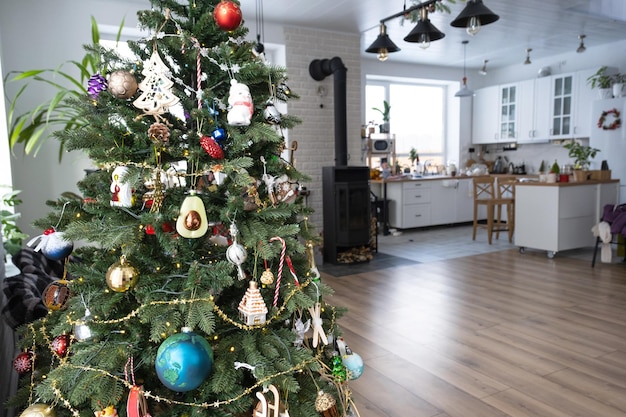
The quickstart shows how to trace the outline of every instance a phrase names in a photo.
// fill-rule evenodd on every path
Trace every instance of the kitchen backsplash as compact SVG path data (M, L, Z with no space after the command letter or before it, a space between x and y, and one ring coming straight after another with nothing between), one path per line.
M521 144L517 145L517 150L513 151L503 151L502 146L488 145L484 146L483 156L484 160L493 161L499 156L506 156L510 162L516 165L524 164L528 174L537 174L541 161L544 160L548 163L552 164L556 160L560 166L567 164L573 164L573 159L568 156L568 150L564 148L562 143L556 142L541 144ZM599 169L603 158L600 152L592 161L590 169ZM473 158L477 159L478 148ZM588 140L584 139L583 143L588 145Z

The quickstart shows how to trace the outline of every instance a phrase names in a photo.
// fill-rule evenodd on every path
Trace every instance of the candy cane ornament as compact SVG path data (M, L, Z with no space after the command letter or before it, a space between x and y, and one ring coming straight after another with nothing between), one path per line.
M270 243L274 241L280 241L282 246L279 264L278 271L276 279L276 285L273 303L273 306L276 307L278 303L279 290L281 284L282 272L285 258L286 248L286 244L283 238L277 236L270 239Z

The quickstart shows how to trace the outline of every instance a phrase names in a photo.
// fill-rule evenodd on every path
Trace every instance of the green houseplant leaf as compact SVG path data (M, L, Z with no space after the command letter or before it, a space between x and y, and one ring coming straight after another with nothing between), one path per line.
M18 145L22 145L25 153L31 155L36 155L44 143L52 136L50 131L58 128L63 129L84 125L86 121L80 118L75 108L66 104L66 99L75 98L87 94L86 80L100 70L100 60L99 48L100 36L96 20L92 15L91 22L91 31L93 47L89 49L81 61L68 61L54 69L40 69L9 72L4 79L5 83L24 83L10 101L8 114L9 136L9 145L12 150ZM36 89L42 84L50 86L57 91L52 98L21 114L16 115L16 109L27 88ZM64 149L64 144L61 140L58 157L60 163ZM123 19L117 34L118 42L124 23ZM69 83L69 87L59 82L54 80L62 80ZM68 64L72 65L72 71L64 70ZM79 76L71 75L78 70Z

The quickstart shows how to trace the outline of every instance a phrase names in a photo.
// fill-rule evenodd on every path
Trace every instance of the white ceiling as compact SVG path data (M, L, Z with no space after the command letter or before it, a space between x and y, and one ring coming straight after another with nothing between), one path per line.
M465 8L464 0L456 0L456 5L443 0L451 9L451 14L436 12L428 15L433 25L446 34L443 39L431 43L430 48L423 50L415 44L404 42L404 38L416 24L399 18L387 22L388 35L402 51L391 54L388 62L392 61L458 67L463 67L463 40L467 40L467 68L480 68L487 59L489 69L524 63L527 48L532 48L530 54L531 60L548 57L575 51L579 43L578 34L586 34L585 44L588 48L626 39L626 0L483 0L485 5L501 18L496 22L486 26L475 36L468 35L464 29L451 27L450 22ZM266 24L292 25L327 30L361 34L361 46L363 51L377 38L380 20L404 10L404 0L264 0L240 0L241 6L249 31L256 33L256 3L263 3L263 17ZM416 4L417 0L406 0L406 8ZM364 57L375 59L376 55L363 52Z

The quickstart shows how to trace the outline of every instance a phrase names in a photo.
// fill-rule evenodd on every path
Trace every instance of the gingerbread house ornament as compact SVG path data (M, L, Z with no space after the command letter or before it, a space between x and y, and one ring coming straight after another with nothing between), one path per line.
M238 307L240 318L246 325L255 325L265 323L268 310L259 290L258 285L256 281L250 281L248 288Z

